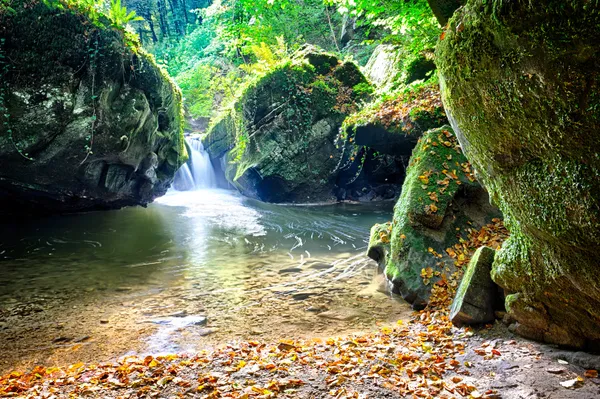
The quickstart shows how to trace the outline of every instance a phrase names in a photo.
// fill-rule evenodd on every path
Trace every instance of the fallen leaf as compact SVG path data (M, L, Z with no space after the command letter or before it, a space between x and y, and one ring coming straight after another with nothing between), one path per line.
M572 389L581 387L583 384L584 380L582 377L578 376L577 378L569 380L562 382L560 382L560 385L566 388Z
M598 371L596 370L586 370L584 374L585 377L588 378L598 378Z

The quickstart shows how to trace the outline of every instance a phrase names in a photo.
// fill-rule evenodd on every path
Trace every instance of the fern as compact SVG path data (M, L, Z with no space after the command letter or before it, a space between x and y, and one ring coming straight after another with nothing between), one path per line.
M127 8L121 5L121 0L111 0L108 17L111 20L112 26L122 30L125 30L126 25L131 22L136 21L141 21L144 19L137 15L135 11L128 12Z

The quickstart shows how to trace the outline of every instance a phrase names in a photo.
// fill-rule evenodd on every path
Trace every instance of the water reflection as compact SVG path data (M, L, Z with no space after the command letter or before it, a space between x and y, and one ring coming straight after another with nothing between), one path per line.
M231 191L217 190L170 193L148 207L54 217L20 224L4 224L0 231L0 350L0 360L10 365L22 359L48 363L57 349L52 343L57 337L77 340L78 335L91 336L88 356L114 356L131 349L147 350L193 348L205 334L219 330L220 339L260 330L266 316L270 317L271 329L292 334L294 329L315 330L326 325L309 308L319 309L356 300L355 295L370 278L365 273L368 262L363 255L371 225L391 219L392 204L305 206L286 206L266 204L246 199ZM195 322L182 334L181 322L207 317L207 326ZM82 354L60 352L60 359L68 359ZM143 346L137 341L153 333ZM171 320L163 325L151 320Z

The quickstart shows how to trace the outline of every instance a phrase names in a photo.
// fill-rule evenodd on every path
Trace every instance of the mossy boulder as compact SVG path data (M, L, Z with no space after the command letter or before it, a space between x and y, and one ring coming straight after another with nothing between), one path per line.
M84 14L51 9L38 2L15 0L11 3L17 13L3 13L0 17L0 84L2 88L0 130L0 200L4 211L32 209L41 212L70 211L98 208L108 208L147 203L166 192L178 167L185 161L186 153L183 143L181 105L181 94L175 85L156 65L152 58L141 51L134 51L125 45L122 31L95 26Z
M391 235L389 253L386 260L385 274L392 284L394 292L400 294L416 308L422 308L428 303L431 293L431 286L442 279L447 279L457 271L454 260L446 250L451 249L461 240L461 235L466 228L479 228L499 215L497 210L489 204L487 194L474 178L469 164L461 150L450 126L443 127L426 132L420 139L413 152L402 189L402 193L395 207ZM381 227L375 227L372 231L377 232Z
M417 53L401 46L385 44L380 44L375 48L363 70L368 79L374 84L378 92L383 93L393 92L416 81L424 81L428 80L435 75L434 71L436 68L431 51L427 52Z
M337 191L344 179L349 180L351 176L342 176L340 164L359 161L335 144L341 124L349 114L356 111L360 102L368 98L370 85L354 63L340 61L337 57L313 48L304 48L290 61L276 67L249 86L232 107L213 122L203 141L206 149L213 160L226 157L226 178L244 195L268 202L283 202L298 203L332 201L339 199Z
M437 81L427 83L408 88L392 96L381 99L365 107L345 120L342 128L347 136L353 139L356 145L369 147L381 153L401 157L409 157L421 136L427 131L448 124L442 103Z
M444 104L461 144L495 203L502 209L511 235L496 256L493 267L493 279L509 293L506 302L509 316L518 322L520 333L552 343L579 347L600 341L600 275L598 271L600 247L600 54L600 9L594 2L553 0L543 2L471 0L454 15L436 51Z
M477 249L470 261L468 267L463 276L452 303L449 317L454 324L460 326L465 325L485 323L493 321L495 317L494 313L496 300L498 297L498 286L491 280L491 270L495 254L495 249L484 246Z

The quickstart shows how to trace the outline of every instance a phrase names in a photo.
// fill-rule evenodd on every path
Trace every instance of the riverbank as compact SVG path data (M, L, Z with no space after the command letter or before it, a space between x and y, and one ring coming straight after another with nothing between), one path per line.
M375 332L332 337L295 340L282 339L274 341L236 341L194 354L136 357L132 356L106 363L78 363L62 368L37 367L28 373L13 372L0 378L0 392L3 396L26 398L88 397L93 398L175 397L212 398L377 398L394 397L461 398L596 398L600 393L600 381L595 373L560 359L565 358L565 352L515 337L499 322L478 331L454 328L448 320L446 310L427 310L412 314L408 321L380 328Z

